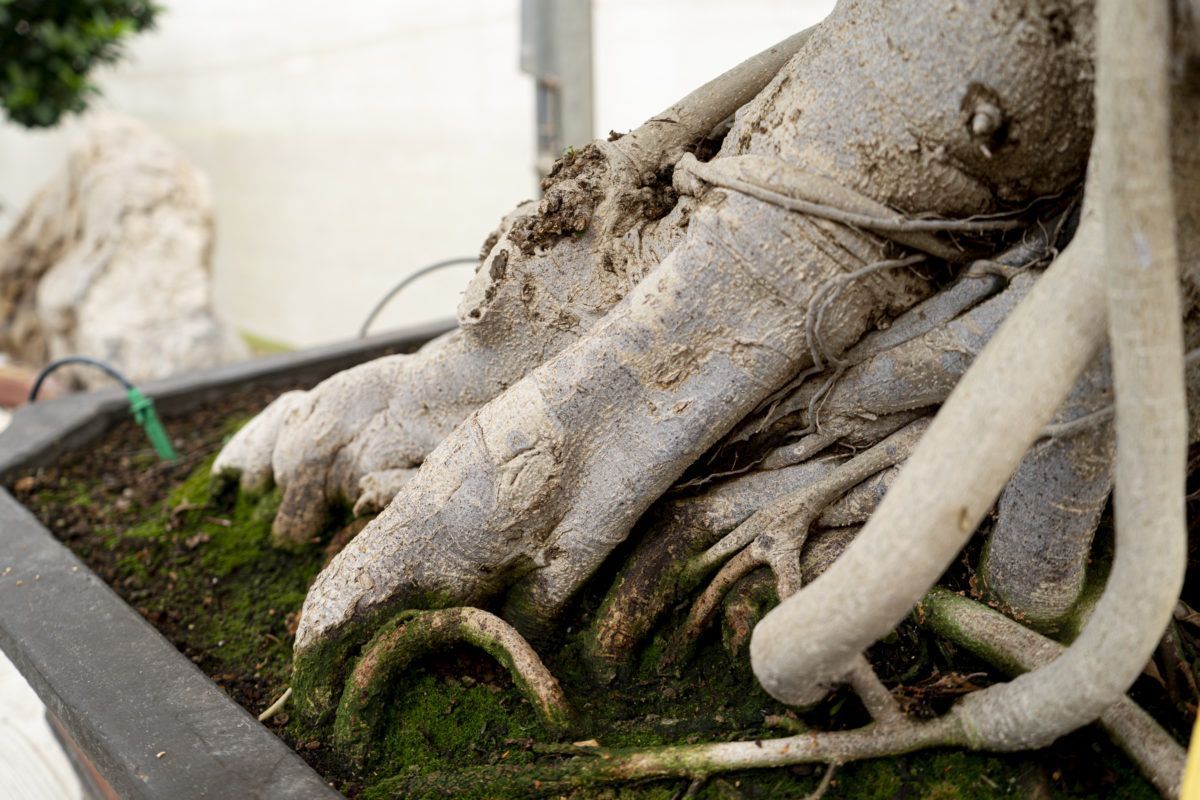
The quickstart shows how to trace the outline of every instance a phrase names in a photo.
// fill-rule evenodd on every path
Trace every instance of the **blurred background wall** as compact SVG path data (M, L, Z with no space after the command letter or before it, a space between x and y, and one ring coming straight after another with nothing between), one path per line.
M210 177L217 205L216 296L220 312L244 332L297 347L352 336L374 302L402 276L437 258L475 254L501 214L534 194L534 82L519 71L520 13L518 0L356 0L341 4L293 0L163 0L165 11L159 30L135 39L127 62L101 76L104 97L96 107L137 117L170 139ZM833 0L593 0L595 135L628 130L728 67L826 15ZM0 123L0 234L10 226L35 191L63 166L66 149L82 122L76 120L50 132L28 132ZM406 291L379 320L379 328L451 316L471 267L461 267L431 276Z

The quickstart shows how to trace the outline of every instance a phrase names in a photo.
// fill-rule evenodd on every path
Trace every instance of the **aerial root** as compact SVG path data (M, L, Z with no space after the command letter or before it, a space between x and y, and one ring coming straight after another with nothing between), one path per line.
M338 746L361 762L366 758L371 741L378 729L389 688L395 678L420 657L456 644L470 644L485 651L508 669L517 687L530 702L550 730L564 732L571 726L574 714L559 684L532 648L516 630L497 616L477 608L462 607L434 611L404 612L382 627L367 645L347 681L337 712L333 733Z
M904 719L904 715L895 699L881 681L865 655L860 655L854 662L850 672L846 675L846 681L863 703L873 719L879 724L898 724Z

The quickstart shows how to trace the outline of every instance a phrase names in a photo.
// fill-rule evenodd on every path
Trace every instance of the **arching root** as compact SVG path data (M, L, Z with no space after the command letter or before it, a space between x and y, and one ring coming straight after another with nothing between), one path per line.
M392 681L418 658L456 644L470 644L485 651L508 669L517 687L530 702L551 731L567 731L574 721L574 714L558 682L529 645L511 626L491 613L476 608L462 607L436 611L403 613L382 627L364 650L346 682L334 724L335 742L348 754L361 761L365 759L378 726Z

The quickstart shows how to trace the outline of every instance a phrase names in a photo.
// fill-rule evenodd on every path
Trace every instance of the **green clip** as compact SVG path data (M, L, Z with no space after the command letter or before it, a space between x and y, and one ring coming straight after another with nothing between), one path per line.
M145 396L135 387L131 387L127 391L131 412L136 422L141 425L159 457L166 461L173 461L177 460L177 455L155 410L153 400Z

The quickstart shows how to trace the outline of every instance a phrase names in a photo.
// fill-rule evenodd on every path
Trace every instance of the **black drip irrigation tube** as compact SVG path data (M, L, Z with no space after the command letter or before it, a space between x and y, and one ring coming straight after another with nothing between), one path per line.
M130 404L130 411L135 421L142 427L158 456L165 461L176 461L177 455L155 410L153 400L145 395L115 367L101 360L87 356L75 355L53 360L40 370L29 393L28 402L35 403L44 382L51 373L65 366L77 365L88 366L99 369L107 374L123 386Z
M371 310L362 324L359 331L359 339L366 337L370 327L378 315L393 298L408 286L419 279L431 273L451 266L471 264L479 265L481 259L477 256L461 257L447 259L430 264L408 275L385 294Z

